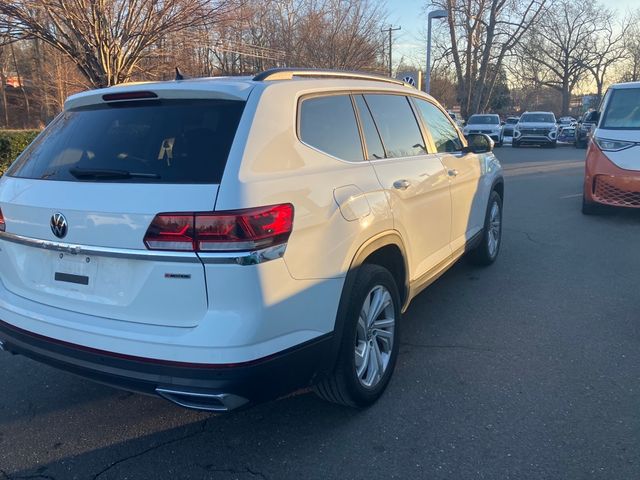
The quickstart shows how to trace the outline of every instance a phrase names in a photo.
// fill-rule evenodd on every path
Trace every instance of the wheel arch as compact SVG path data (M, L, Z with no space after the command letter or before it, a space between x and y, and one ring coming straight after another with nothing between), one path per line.
M491 191L495 191L499 194L501 199L504 201L504 178L501 176L494 180L492 184Z
M396 230L391 230L380 233L369 239L359 247L352 259L348 269L338 307L333 334L333 346L330 356L330 361L326 362L325 367L331 371L335 366L338 356L343 335L346 314L350 297L349 293L356 279L359 267L364 264L375 264L388 269L396 281L401 299L401 308L405 306L409 293L409 274L406 250L400 234Z

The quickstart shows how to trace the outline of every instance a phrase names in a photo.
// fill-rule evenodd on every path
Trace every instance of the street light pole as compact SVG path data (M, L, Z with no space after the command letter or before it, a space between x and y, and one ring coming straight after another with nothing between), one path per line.
M449 13L445 10L436 10L429 12L428 17L427 47L426 67L425 76L425 92L430 93L431 62L431 39L432 19L436 18L437 19L447 18Z

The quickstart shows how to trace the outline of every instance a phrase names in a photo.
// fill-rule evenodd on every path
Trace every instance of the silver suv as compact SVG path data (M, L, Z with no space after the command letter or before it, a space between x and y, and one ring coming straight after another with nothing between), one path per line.
M555 116L552 112L524 112L514 129L514 133L512 145L515 149L523 145L540 145L555 148L557 144L558 129Z

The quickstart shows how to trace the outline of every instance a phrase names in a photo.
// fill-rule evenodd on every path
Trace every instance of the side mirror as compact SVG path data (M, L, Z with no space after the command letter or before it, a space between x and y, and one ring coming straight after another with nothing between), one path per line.
M468 142L468 146L464 149L465 153L489 153L493 151L494 146L494 142L487 134L470 133L467 138Z
M507 123L505 121L501 121L500 125L503 126Z

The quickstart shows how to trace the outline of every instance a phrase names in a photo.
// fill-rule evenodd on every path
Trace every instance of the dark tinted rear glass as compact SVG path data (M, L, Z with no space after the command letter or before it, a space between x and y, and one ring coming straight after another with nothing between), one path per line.
M71 181L92 181L166 183L219 183L221 178L245 102L220 100L152 100L102 105L64 112L44 131L11 168L8 175L25 178ZM130 172L130 177L117 173Z
M300 114L300 139L307 144L321 151L343 160L354 161L362 161L364 156L359 132L353 107L350 96L346 95L333 95L310 98L302 102Z

